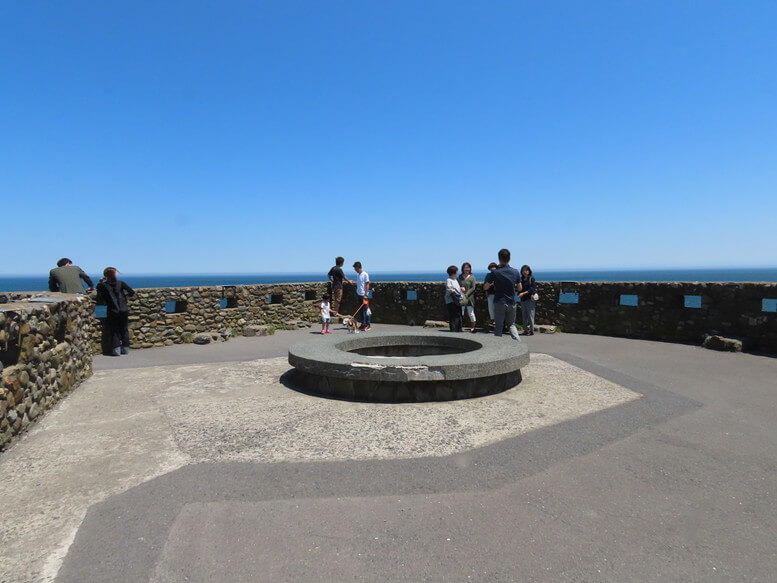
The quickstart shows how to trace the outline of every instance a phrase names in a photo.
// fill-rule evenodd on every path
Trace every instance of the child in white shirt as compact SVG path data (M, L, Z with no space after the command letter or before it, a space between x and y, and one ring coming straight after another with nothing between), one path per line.
M330 309L330 296L327 294L325 294L322 299L323 300L320 306L320 310L322 326L321 334L331 334L330 325L331 316Z

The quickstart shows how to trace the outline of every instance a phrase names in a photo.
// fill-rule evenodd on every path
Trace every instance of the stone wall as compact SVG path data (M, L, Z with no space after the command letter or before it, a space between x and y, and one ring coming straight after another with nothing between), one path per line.
M745 340L745 349L777 354L777 313L763 311L762 300L777 298L777 283L721 283L539 282L536 323L554 324L569 332L700 343L705 335L716 333ZM295 320L318 321L318 305L328 288L327 283L289 283L291 284L139 289L130 303L130 324L132 347L143 348L189 342L194 333L211 331L239 336L247 325L259 324L282 328L293 326ZM447 320L443 282L373 282L373 322L421 325L427 320ZM352 314L357 310L355 286L346 284L341 312ZM482 323L488 320L485 295L479 283L475 296L477 320ZM93 349L99 352L100 326L92 329ZM621 305L621 295L636 296L636 306ZM562 295L577 294L577 303L560 303ZM11 299L46 294L10 293ZM686 307L686 296L690 296L701 307ZM408 299L408 292L415 293L415 299ZM179 310L170 314L165 308Z
M566 332L594 334L658 340L700 343L706 334L719 334L743 339L747 350L777 354L777 313L763 311L763 299L777 299L777 283L686 283L664 282L653 283L607 282L542 282L537 284L540 299L537 303L536 324L555 324ZM447 321L447 313L443 303L444 283L392 282L375 282L372 302L373 322L421 325L427 319ZM488 322L486 297L479 283L475 296L477 321ZM346 286L343 311L355 312L357 306L353 286ZM621 295L636 296L637 306L621 305ZM577 294L578 303L560 303L563 292L565 300L572 294ZM415 292L416 300L407 300L407 291ZM698 303L701 307L686 307L686 300L692 305Z
M311 283L291 284L171 288L158 288L136 289L136 295L129 300L130 312L129 323L132 348L144 348L189 342L195 333L213 331L228 335L241 335L246 326L254 324L265 324L280 329L294 326L296 320L318 321L319 305L326 288L326 283ZM92 337L96 348L100 343L100 331L99 326Z
M21 301L0 304L0 361L2 365L2 385L0 389L0 451L4 448L33 421L92 374L92 362L90 339L95 322L89 298L62 294L46 294L50 302Z
M560 325L564 332L583 333L669 341L700 343L706 334L719 334L742 339L747 350L777 354L777 313L764 310L764 299L777 300L777 283L581 282L555 282L540 285L542 319ZM578 294L578 303L562 303L558 301L562 294ZM637 305L622 305L622 295L631 296Z

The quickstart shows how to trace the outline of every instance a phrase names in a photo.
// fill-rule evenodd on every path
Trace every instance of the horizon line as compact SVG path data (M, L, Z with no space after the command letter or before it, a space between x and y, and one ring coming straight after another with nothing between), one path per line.
M728 270L777 269L777 265L755 265L745 266L714 265L710 266L682 266L660 267L651 266L629 267L610 267L594 266L572 267L551 267L533 270L539 272L548 271L569 272L592 271L615 271L619 272L638 271L677 271L700 270ZM306 271L278 271L256 272L138 272L118 272L123 275L142 276L274 276L307 275L320 273L325 270L310 270ZM402 270L392 269L369 269L375 273L424 274L445 270L435 269L406 269ZM6 274L0 273L0 277L47 277L48 273L42 272L37 273L15 274ZM476 269L472 271L480 271Z

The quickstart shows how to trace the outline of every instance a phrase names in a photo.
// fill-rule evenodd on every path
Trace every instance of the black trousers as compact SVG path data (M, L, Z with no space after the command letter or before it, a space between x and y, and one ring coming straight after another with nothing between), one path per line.
M457 302L451 302L446 304L447 310L448 310L450 331L455 332L462 332L462 320L461 309Z
M128 326L128 312L108 314L106 320L111 340L111 348L113 349L121 347L129 347L130 345Z

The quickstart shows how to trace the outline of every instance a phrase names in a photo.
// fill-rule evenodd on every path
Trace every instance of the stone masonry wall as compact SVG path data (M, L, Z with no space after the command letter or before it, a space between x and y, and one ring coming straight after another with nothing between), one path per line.
M746 349L777 355L777 313L769 311L777 299L777 283L640 283L618 282L539 282L536 323L557 325L569 332L700 343L705 334L716 334L743 339ZM0 294L0 360L3 366L0 393L0 450L46 410L92 374L91 353L100 351L101 327L95 315L94 297L40 292L9 292ZM226 336L241 334L246 326L258 324L279 328L296 327L298 321L318 322L318 305L329 284L316 282L263 285L138 289L130 302L130 330L132 347L143 348L189 342L196 332L218 332ZM447 320L443 282L374 282L371 304L374 323L421 325L427 320ZM352 314L358 309L354 285L345 285L341 314ZM475 297L478 323L488 322L486 297L479 283ZM622 305L625 298L637 305Z
M92 361L90 338L94 324L92 305L88 298L63 294L46 294L54 301L40 302L23 301L0 304L0 361L2 365L2 384L0 388L0 451L4 448L33 421L92 374Z
M296 320L318 321L321 298L327 288L325 283L292 284L173 288L158 288L136 289L136 295L129 300L130 312L129 323L132 348L141 348L176 344L190 341L192 336L198 332L214 331L229 335L240 335L246 326L254 324L268 325L280 329L292 326ZM101 341L99 326L92 337L96 347ZM178 310L169 313L165 308Z
M744 339L746 349L777 354L777 313L763 311L763 299L777 299L777 283L577 282L539 282L536 323L556 324L567 332L701 343L703 335L714 333ZM240 335L247 324L262 324L283 328L294 325L293 320L318 321L318 305L329 284L312 282L271 285L262 285L137 289L135 298L130 300L130 329L133 348L143 348L187 342L193 333L213 331ZM443 282L373 282L372 310L374 323L421 325L427 320L447 320ZM357 309L354 285L345 285L341 313L353 314ZM479 283L475 297L478 323L488 322L485 293ZM637 306L620 305L621 294L637 296ZM99 352L100 326L95 326L92 332L93 348ZM699 308L685 306L685 296L698 296ZM561 303L562 295L577 294L578 303ZM169 302L179 302L177 314L165 312ZM11 293L11 298L50 294ZM408 291L415 293L416 299L408 299Z
M539 299L536 309L536 324L557 324L565 332L605 335L657 340L701 343L705 334L718 334L742 339L747 349L777 355L777 313L763 311L763 299L777 299L777 283L686 283L664 282L653 283L607 282L538 282ZM421 325L426 319L447 321L443 283L393 282L375 282L372 305L374 322ZM477 321L481 323L488 321L486 296L479 283L475 297ZM342 311L354 312L357 307L354 287L346 286ZM621 305L621 294L637 297L637 306ZM578 303L560 303L562 294L577 294ZM700 302L700 307L685 307L685 296L700 296L690 300ZM407 300L407 291L414 291L417 299ZM519 310L516 321L521 321Z

